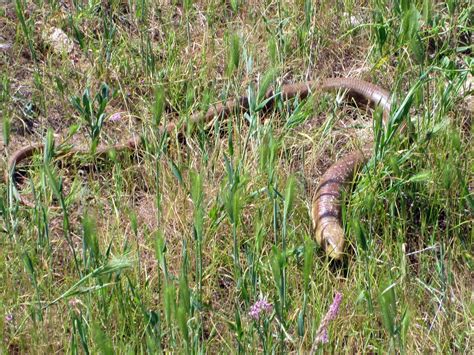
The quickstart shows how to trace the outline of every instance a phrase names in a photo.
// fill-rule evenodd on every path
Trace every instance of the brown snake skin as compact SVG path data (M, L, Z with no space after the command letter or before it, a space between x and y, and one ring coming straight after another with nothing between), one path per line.
M362 150L350 153L332 165L321 178L312 203L312 220L316 241L323 247L331 258L340 259L344 254L344 232L342 227L340 201L343 186L352 179L357 170L371 157L371 143L368 143ZM346 90L348 96L354 99L356 103L364 105L368 103L374 106L379 105L383 110L385 124L390 112L390 96L389 92L373 84L355 78L330 78L319 82L313 81L301 83L283 85L279 92L284 101L295 97L304 98L316 91ZM205 115L198 114L191 117L192 122L209 122L216 117L223 118L237 112L245 112L249 110L249 99L245 95L235 100L229 100L222 104L218 104L208 110ZM32 156L36 152L43 152L44 145L40 143L22 148L14 153L10 158L5 173L5 181L8 185L10 176L14 176L15 167L19 162ZM124 150L135 150L139 144L137 139L133 138L124 144L102 147L97 148L96 155L103 155L113 149L117 151ZM270 109L274 106L276 96L274 90L269 90L266 94L267 103L265 109ZM20 203L26 206L34 207L34 203L20 195ZM87 148L73 148L68 154L83 153L89 152ZM171 132L176 129L176 124L170 123L162 129Z

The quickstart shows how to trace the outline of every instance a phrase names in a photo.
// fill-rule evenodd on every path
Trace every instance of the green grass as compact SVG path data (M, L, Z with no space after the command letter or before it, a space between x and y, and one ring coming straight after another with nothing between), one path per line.
M474 7L467 1L332 1L174 1L165 6L149 0L72 1L68 2L18 0L1 8L0 41L13 46L0 50L1 172L13 151L27 144L44 141L48 149L28 163L29 178L20 191L34 199L35 209L20 206L12 184L0 182L0 353L68 352L72 353L217 352L341 352L468 353L473 344L474 305L472 300L474 187L472 124L472 85L472 39ZM343 263L332 263L311 237L310 203L320 177L333 161L364 144L375 133L374 156L360 174L356 185L345 197L343 210L348 256ZM271 85L332 76L357 76L390 89L395 103L388 127L382 132L378 113L344 104L341 93L313 95L310 99L279 102L275 111L263 114L264 94ZM246 94L251 98L251 111L224 121L215 120L208 127L190 122L191 115L204 112L215 103ZM337 291L344 295L338 317L328 325L328 344L315 344L316 332ZM134 134L144 143L136 153L112 152L104 159L92 155L98 145L127 141ZM53 27L62 29L75 44L72 54L55 50L44 36ZM248 316L251 306L262 297L272 304L272 311L257 321ZM91 153L69 158L70 165L55 158L72 144L88 147ZM174 121L187 139L175 132L165 134L157 128ZM116 112L122 117L116 123L108 119Z

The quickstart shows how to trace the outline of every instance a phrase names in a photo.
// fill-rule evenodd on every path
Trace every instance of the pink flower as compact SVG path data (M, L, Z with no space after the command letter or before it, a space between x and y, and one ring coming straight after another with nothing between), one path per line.
M9 323L12 322L14 317L13 318L13 314L7 314L5 317L5 322Z
M71 307L76 307L79 303L80 305L80 301L78 299L74 298L72 299L70 299L69 302L68 302Z
M321 321L321 322L316 335L311 353L314 353L314 350L318 344L322 343L323 344L328 343L329 341L328 333L327 328L330 322L331 321L335 320L338 314L342 299L342 295L340 292L336 292L333 302L330 307L328 311Z
M249 312L249 316L255 320L258 320L263 313L270 313L272 309L272 305L264 298L259 300L251 307Z
M325 344L329 342L329 339L327 329L323 329L321 333L317 335L315 341L316 343L320 343Z
M330 320L334 320L337 316L342 299L342 294L338 292L337 292L326 316Z
M109 117L109 121L114 122L118 122L120 121L122 117L121 116L121 112L118 112L113 114Z

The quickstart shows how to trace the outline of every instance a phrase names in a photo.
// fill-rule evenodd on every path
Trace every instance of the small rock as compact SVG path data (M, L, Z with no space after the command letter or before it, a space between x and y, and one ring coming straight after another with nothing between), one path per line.
M364 21L362 17L358 15L353 15L349 16L349 13L345 12L344 15L346 18L349 17L349 21L351 25L355 27L364 23Z
M65 32L58 28L53 27L46 31L46 32L43 36L43 40L49 45L50 45L53 50L56 54L62 54L64 53L69 54L73 51L74 47L73 41L69 38Z
M12 46L12 44L10 43L6 43L0 42L0 51L5 51L9 50Z

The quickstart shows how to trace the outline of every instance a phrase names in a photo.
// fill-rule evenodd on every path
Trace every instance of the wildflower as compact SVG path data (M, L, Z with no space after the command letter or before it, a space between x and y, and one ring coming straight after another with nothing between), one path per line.
M76 307L79 303L80 305L80 303L79 299L73 298L74 299L70 299L69 302L68 302L71 307Z
M120 121L122 117L121 118L121 113L119 112L117 112L113 114L109 117L109 121L114 122L118 122Z
M336 317L338 313L339 309L342 299L342 294L338 292L337 292L331 305L326 317L328 317L328 320L334 320Z
M81 313L80 307L78 307L84 304L78 299L76 298L72 298L74 299L70 299L68 303L71 308L71 309L74 313L79 314Z
M272 304L268 303L266 299L262 299L255 302L255 304L250 308L249 315L249 316L255 320L259 319L262 313L270 313L272 309Z
M323 329L321 333L316 336L315 343L319 344L320 343L325 344L329 342L329 339L327 329L325 329L327 328Z
M327 328L330 322L331 321L335 320L338 314L342 299L342 295L339 291L335 295L333 302L325 316L323 318L318 329L311 352L314 353L317 345L321 343L324 344L329 342L329 340Z
M13 314L7 314L5 317L5 322L9 323L12 322L14 317L13 318Z

